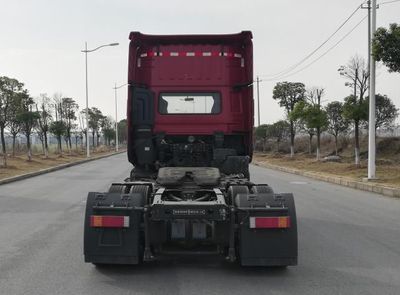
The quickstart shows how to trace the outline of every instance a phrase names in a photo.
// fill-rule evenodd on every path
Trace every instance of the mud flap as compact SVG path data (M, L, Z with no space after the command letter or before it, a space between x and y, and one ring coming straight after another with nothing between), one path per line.
M141 211L134 208L143 207L143 198L142 194L135 193L131 194L109 193L102 193L90 192L87 199L84 229L84 250L85 262L90 262L96 264L137 264L142 260L143 254L143 246L140 239ZM110 219L114 217L123 221L122 224L108 224L101 224L101 219L105 216ZM93 224L95 218L97 218L97 224Z
M260 194L256 197L259 205L262 203L263 207L253 206L251 209L247 201L249 195L238 195L238 199L243 202L235 202L241 206L238 209L239 232L238 237L238 255L240 260L240 264L244 266L282 266L297 265L298 250L296 214L294 200L292 194ZM266 228L258 227L254 224L255 219L261 217L261 221L266 220L272 220L281 217L288 222L288 227L281 228L277 227ZM271 203L275 205L280 202L285 208L279 209L279 207L268 207Z

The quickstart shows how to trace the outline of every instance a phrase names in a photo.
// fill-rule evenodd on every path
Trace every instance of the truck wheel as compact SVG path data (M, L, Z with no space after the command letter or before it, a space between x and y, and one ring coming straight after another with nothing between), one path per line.
M256 185L252 187L252 192L255 193L264 193L273 194L274 192L272 188L270 186L266 185Z
M235 199L238 194L248 194L249 192L249 190L247 186L241 186L235 185L237 186L230 186L228 190L228 198L229 198L228 202L230 205L233 204Z
M132 194L139 194L140 196L140 201L139 205L144 206L150 203L151 202L150 198L151 198L152 187L148 185L133 185L130 189L129 193ZM145 256L146 242L147 244L148 242L145 237L149 238L150 233L148 231L148 226L146 226L146 217L142 215L141 220L142 223L144 223L144 230L141 230L140 234L139 235L139 256L140 262L141 264L144 260Z
M147 185L133 185L130 189L129 194L138 193L142 195L143 196L143 200L144 204L148 204L149 198L150 200L151 192L151 187Z
M125 191L126 187L123 185L111 185L110 190L109 188L109 193L125 193Z

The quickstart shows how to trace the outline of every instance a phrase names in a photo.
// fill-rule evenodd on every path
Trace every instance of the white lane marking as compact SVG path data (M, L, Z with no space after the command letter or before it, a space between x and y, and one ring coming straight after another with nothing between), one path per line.
M308 182L298 181L293 181L289 183L294 184L301 185L308 184Z

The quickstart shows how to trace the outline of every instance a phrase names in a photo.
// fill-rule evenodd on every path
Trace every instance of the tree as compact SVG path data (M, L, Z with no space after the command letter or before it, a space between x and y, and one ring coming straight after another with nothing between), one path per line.
M395 120L398 116L399 114L398 110L395 106L392 101L389 97L385 95L378 94L375 96L376 102L376 114L375 129L382 128L391 128ZM369 104L369 97L366 98L366 103Z
M59 120L51 122L49 128L50 132L56 136L58 147L57 149L60 156L62 155L62 137L65 133L66 127L64 122L60 120Z
M290 129L291 153L291 157L295 156L294 155L295 121L290 118L290 114L294 109L295 104L300 101L303 101L305 97L305 87L303 83L284 82L280 82L275 85L273 92L273 99L279 101L280 106L285 108L289 119Z
M328 124L327 128L328 132L334 136L335 140L335 154L338 155L338 136L343 133L344 133L348 130L349 126L349 121L344 118L343 115L343 107L344 109L343 103L342 103L338 101L335 101L328 104L325 109L327 114Z
M115 129L114 127L115 125L113 121L112 117L108 116L103 116L103 117L100 122L100 123L105 141L106 145L110 145L111 144L111 140L115 139Z
M8 128L12 136L12 156L15 157L16 143L16 139L17 135L21 132L22 124L20 120L19 115L21 112L21 99L22 94L17 94L19 95L16 95L14 99L13 99L9 109L9 121Z
M342 76L351 81L352 83L346 82L345 85L353 88L353 95L346 97L344 107L344 117L354 123L355 153L355 163L358 167L360 164L360 159L359 155L360 151L359 142L359 128L361 123L367 120L368 116L368 110L364 107L366 106L364 96L368 88L369 69L364 59L358 56L353 56L346 66L341 66L338 70Z
M57 92L53 94L54 111L55 119L50 125L50 132L56 137L57 141L57 152L61 157L62 155L62 138L65 134L65 127L66 129L65 123L63 118L62 101L62 94Z
M105 139L106 145L110 146L111 144L111 140L115 139L115 129L110 128L102 129L103 133Z
M3 162L3 166L7 168L7 161L6 146L4 134L4 130L6 127L7 122L8 124L8 110L10 103L10 97L9 92L7 88L7 77L0 77L0 122L1 142L2 146Z
M316 156L317 160L320 160L320 142L321 132L327 127L328 123L327 115L325 110L321 106L321 99L324 94L324 88L312 88L308 93L307 98L310 103L310 108L306 111L308 111L308 122L309 128L315 128L316 132L317 140L317 151Z
M355 163L358 167L360 165L359 150L359 127L361 123L367 121L368 117L368 105L366 100L359 100L356 96L350 95L344 99L343 111L343 115L346 120L353 122L354 126L355 138Z
M95 147L95 136L97 133L97 146L99 143L99 137L100 121L103 117L103 115L101 111L97 108L95 107L93 107L89 109L89 128L92 129L92 139L93 147Z
M51 106L50 99L46 94L40 94L40 98L39 99L37 104L36 102L36 110L39 115L37 124L38 134L39 132L42 136L42 143L44 147L44 150L45 158L48 158L48 135L49 129L52 119L51 111L50 110Z
M313 132L310 132L311 131L315 130L315 134L317 135L317 146L316 157L318 161L320 158L320 136L322 131L327 127L328 123L327 115L325 110L321 106L321 100L324 90L325 89L319 88L314 88L307 92L307 101L301 101L296 104L294 109L290 115L291 119L295 121L297 120L302 121L309 133L310 137L310 150L311 147Z
M261 140L262 142L262 149L263 153L265 151L267 136L267 130L272 126L268 124L263 124L255 128L255 135L256 139Z
M279 145L281 141L287 138L290 132L290 125L287 121L283 120L280 120L269 126L266 131L268 137L275 138L277 146L277 152L279 152Z
M83 136L82 132L78 129L74 129L72 132L73 136L74 134L75 142L75 148L78 152L78 141L79 139L82 143Z
M301 126L303 131L308 134L309 138L309 155L312 155L313 150L312 147L312 140L315 135L316 135L316 131L315 128L309 128L305 122L302 122L302 126Z
M374 36L372 53L377 61L381 61L388 67L390 72L400 72L400 55L399 51L400 45L400 26L395 23L390 24L389 30L385 28L378 28Z
M6 77L0 77L0 135L2 147L3 159L3 165L7 168L7 156L5 139L4 132L5 129L8 125L10 121L10 108L16 96L20 94L23 90L23 84L17 80Z
M75 127L75 123L74 123L77 118L76 115L76 111L77 113L79 107L77 103L76 103L74 99L66 97L63 97L61 101L61 105L62 117L65 123L65 136L67 141L67 145L69 149L70 153L72 149L71 136L71 130Z
M127 120L125 119L121 120L120 120L117 125L118 131L118 136L119 142L121 142L123 143L127 141L127 124Z
M307 105L305 101L302 101L297 103L294 109L291 113L291 118L297 122L296 126L299 132L303 132L308 134L309 138L309 153L311 156L312 152L312 140L316 132L315 128L311 127L308 126L306 119L305 111L306 105Z
M86 114L85 110L82 110L79 115L78 117L80 133L81 144L81 148L82 150L84 149L83 142L83 136L85 136L85 143L86 143L88 139L87 132L85 124L85 118Z
M32 110L34 103L35 103L32 97L30 97L26 89L21 97L21 111L18 116L20 121L22 125L21 129L25 136L27 141L27 153L28 161L32 160L31 142L30 138L32 133L32 129L34 128L37 123L37 121L40 116L38 112Z

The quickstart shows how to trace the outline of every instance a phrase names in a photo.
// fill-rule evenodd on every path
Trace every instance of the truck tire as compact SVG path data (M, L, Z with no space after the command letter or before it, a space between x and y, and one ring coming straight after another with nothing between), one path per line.
M129 192L130 194L137 193L141 194L143 197L143 203L146 204L149 202L152 190L150 186L146 185L132 185Z
M252 192L255 193L264 193L273 194L274 192L272 188L270 186L266 185L254 185L252 188Z
M228 202L231 206L233 204L235 199L238 194L248 194L249 192L249 190L247 186L241 185L236 185L234 186L230 186L228 189L228 198L229 198Z
M147 205L151 202L151 197L152 187L148 185L132 185L129 192L131 194L139 194L141 199L139 203L140 206L144 206ZM146 231L146 227L145 225L145 229L140 231L139 238L139 264L143 263L144 259L145 247ZM141 220L141 222L145 222L145 220L142 215Z
M111 193L125 193L126 187L123 185L111 185L111 187L110 187L108 192Z

